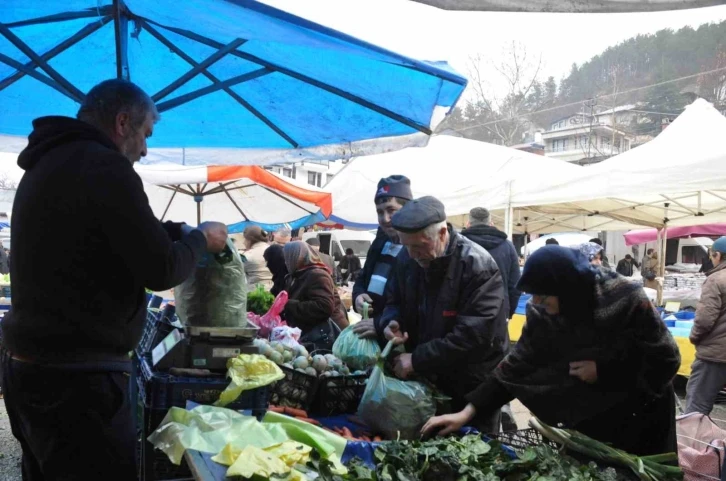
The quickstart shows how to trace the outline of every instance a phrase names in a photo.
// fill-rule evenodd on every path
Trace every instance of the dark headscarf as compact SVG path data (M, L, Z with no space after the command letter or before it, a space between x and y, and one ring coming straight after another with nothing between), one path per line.
M580 251L570 248L554 245L546 245L535 252L526 262L517 289L528 294L557 296L560 304L560 313L566 318L573 320L580 319L584 320L591 319L595 305L595 271L588 260Z
M285 279L288 273L283 252L283 246L277 244L273 244L264 251L263 255L267 263L268 268L272 274L273 278L273 286L270 291L275 296L285 288Z

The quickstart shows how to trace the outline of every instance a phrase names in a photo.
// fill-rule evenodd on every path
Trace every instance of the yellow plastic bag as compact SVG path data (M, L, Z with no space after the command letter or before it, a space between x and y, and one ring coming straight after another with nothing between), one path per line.
M283 475L289 473L291 468L278 458L262 449L249 445L244 448L235 462L227 471L227 477L240 476L249 479L254 475L258 475L264 478L269 478L273 475Z
M284 374L278 366L264 356L256 354L242 354L237 357L229 359L227 363L228 370L227 374L231 381L229 385L220 395L219 400L214 403L214 405L224 407L236 400L243 391L257 388L271 384L284 378Z

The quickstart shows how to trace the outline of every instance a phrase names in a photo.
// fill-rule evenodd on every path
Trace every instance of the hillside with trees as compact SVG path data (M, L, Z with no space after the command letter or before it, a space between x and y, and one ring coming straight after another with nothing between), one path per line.
M469 60L470 95L441 126L440 130L454 130L465 137L505 145L514 145L526 140L535 128L546 128L553 120L593 108L603 110L621 105L633 104L641 114L637 124L629 126L631 133L638 135L658 135L662 117L673 117L697 97L702 97L723 109L726 105L726 22L701 25L696 29L686 27L679 30L661 30L654 34L636 36L606 50L581 65L573 64L569 73L558 81L554 77L540 78L541 59L530 58L521 46L513 43L505 61L494 67L508 89L499 96L488 93L481 75L483 59L475 56Z

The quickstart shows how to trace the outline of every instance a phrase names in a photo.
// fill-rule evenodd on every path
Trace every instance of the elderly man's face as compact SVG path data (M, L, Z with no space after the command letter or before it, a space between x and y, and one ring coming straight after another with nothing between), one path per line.
M424 230L416 233L407 233L399 232L398 234L402 245L406 247L411 257L423 268L428 268L433 260L442 256L445 252L446 247L447 227L442 227L436 234L433 239L427 237Z

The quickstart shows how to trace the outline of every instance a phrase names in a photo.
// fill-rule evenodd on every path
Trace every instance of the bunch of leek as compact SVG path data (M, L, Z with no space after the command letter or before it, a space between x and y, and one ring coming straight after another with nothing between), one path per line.
M532 418L529 422L530 426L538 431L545 437L567 448L596 460L630 469L643 481L662 481L683 480L683 471L677 466L678 458L676 453L670 453L640 457L636 456L593 439L576 431L552 427L547 425L536 418ZM676 463L675 467L667 463Z

